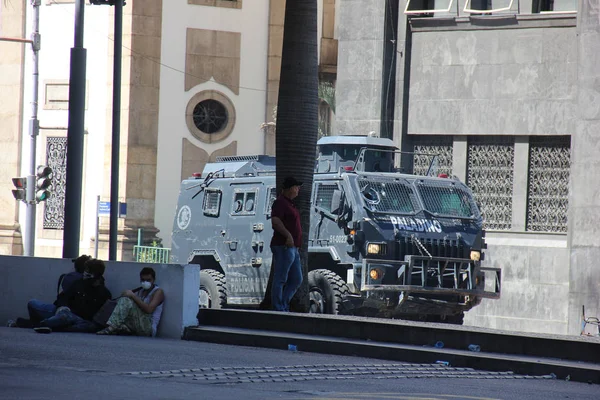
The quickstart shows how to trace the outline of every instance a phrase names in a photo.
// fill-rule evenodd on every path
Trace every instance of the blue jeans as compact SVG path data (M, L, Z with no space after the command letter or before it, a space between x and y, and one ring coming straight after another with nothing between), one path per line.
M271 249L273 254L274 270L274 275L272 287L272 304L275 311L289 311L289 304L295 293L303 280L301 263L298 248L294 247L280 246L272 246Z
M41 321L39 325L58 331L93 333L98 331L101 327L93 321L89 321L82 318L65 308L61 308L55 315Z
M27 306L29 315L31 321L36 322L40 322L40 321L54 316L57 307L52 304L45 303L35 299L33 299L28 302Z

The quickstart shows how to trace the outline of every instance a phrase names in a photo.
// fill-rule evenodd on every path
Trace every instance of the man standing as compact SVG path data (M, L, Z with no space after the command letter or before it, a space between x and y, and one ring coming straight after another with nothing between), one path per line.
M297 181L294 177L288 177L284 179L281 195L273 202L271 215L272 225L274 231L270 246L273 254L274 274L272 289L272 306L275 311L289 311L290 302L302 281L302 270L299 252L302 241L302 231L299 213L293 202L298 195L302 182Z

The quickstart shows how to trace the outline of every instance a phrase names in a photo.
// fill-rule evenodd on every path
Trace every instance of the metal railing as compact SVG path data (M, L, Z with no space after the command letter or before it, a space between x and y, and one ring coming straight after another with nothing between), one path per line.
M153 263L170 263L170 253L171 249L167 248L148 246L142 246L134 245L133 252L134 258L136 262Z

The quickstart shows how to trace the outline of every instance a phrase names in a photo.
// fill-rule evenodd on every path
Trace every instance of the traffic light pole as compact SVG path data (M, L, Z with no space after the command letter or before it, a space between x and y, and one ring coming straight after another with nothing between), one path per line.
M114 4L114 52L113 75L113 98L112 121L111 163L111 177L110 184L111 188L110 199L109 245L109 260L115 261L117 257L117 244L118 222L119 203L118 196L119 184L120 140L121 98L121 81L122 59L122 30L123 8L124 0L116 0Z
M86 69L86 50L83 46L83 37L85 0L76 0L75 13L75 29L74 46L71 50L71 56L69 90L69 112L67 142L66 187L65 196L64 227L63 240L63 258L78 258L80 237L81 209L83 165L85 107Z
M23 239L24 251L25 256L34 256L36 221L36 205L35 196L36 186L35 182L36 168L36 155L37 137L39 133L38 106L39 64L40 37L39 28L39 21L41 0L30 0L33 7L33 18L31 39L33 52L32 61L32 115L29 124L30 147L29 166L26 188L26 207L25 234Z

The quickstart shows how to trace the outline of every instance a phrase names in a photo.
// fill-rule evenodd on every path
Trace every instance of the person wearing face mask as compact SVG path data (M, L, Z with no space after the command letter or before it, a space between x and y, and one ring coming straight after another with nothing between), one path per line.
M101 327L93 321L93 317L106 301L112 297L110 291L105 287L103 274L105 270L105 263L101 260L95 259L91 259L85 262L83 275L83 279L75 282L65 291L61 292L54 304L56 311L54 315L39 322L39 327L33 328L40 333L48 333L53 330L62 331L85 332L96 332Z
M141 287L137 289L124 291L118 301L116 306L107 322L107 327L96 333L101 335L122 334L126 334L140 336L156 336L157 329L162 313L165 296L163 290L154 283L156 278L154 269L145 266L140 273L140 281Z

